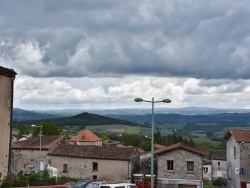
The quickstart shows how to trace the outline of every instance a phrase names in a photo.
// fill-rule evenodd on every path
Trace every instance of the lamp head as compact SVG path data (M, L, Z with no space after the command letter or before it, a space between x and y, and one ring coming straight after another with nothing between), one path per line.
M143 99L138 97L139 98L135 98L134 101L137 102L143 102Z
M171 100L169 99L163 99L163 102L166 103L171 103Z

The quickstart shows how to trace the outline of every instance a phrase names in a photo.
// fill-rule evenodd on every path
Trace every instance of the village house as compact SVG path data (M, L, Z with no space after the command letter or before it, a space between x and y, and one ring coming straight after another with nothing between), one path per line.
M227 142L227 187L241 188L245 188L250 187L250 165L249 167L250 161L250 130L248 129L229 129L225 135L224 134L224 138Z
M0 128L1 132L0 141L0 180L8 174L10 174L11 168L10 164L11 162L11 156L12 134L12 122L13 106L14 84L14 80L17 73L14 70L5 68L1 66L0 67L0 119Z
M207 156L208 161L211 161L211 167L212 179L223 178L225 179L227 175L227 163L226 150L209 150Z
M12 146L12 174L16 174L21 171L27 169L33 169L37 171L38 170L39 162L40 159L40 170L44 170L46 166L50 164L50 158L48 158L47 154L59 144L60 144L64 141L65 137L60 135L58 136L42 136L41 142L41 146L40 145L40 137L34 137L27 140L15 142ZM41 148L41 152L40 153L40 148Z
M212 162L210 161L205 160L203 163L203 179L205 182L212 181Z
M85 129L81 131L76 135L74 136L69 140L69 144L74 145L89 145L102 146L102 139L100 138L92 132L90 130L86 129Z
M181 187L198 188L203 188L203 159L206 154L202 151L190 146L180 143L172 145L159 149L155 151L155 156L157 159L158 168L157 169L158 182L157 184L159 188L168 186L177 187L183 188Z
M64 176L73 178L86 179L98 179L104 180L115 183L120 182L129 182L137 164L139 163L139 157L140 155L138 151L135 147L126 148L112 147L101 147L90 145L58 145L55 149L49 152L48 156L51 160L51 166L58 168L58 176Z

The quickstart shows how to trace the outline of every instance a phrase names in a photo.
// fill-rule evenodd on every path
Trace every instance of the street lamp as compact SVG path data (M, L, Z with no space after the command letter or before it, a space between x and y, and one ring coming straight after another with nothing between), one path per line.
M171 103L171 100L169 99L165 99L158 101L154 101L154 97L153 96L151 101L149 100L145 100L141 98L135 98L134 101L137 102L147 102L152 103L152 119L151 136L151 188L154 188L154 182L153 184L154 180L153 176L154 174L154 103L158 103L160 102L167 103Z
M40 133L39 131L40 135L39 133L40 137L40 149L39 147L40 151L39 158L38 167L39 167L38 171L40 174L41 167L42 153L41 154L42 140L42 126L43 128L42 124L41 126L34 125L34 124L30 126L35 127L40 127Z

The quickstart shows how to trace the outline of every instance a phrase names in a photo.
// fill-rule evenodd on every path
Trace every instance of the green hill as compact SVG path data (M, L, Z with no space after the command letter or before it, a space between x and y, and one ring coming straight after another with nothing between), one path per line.
M31 120L21 121L17 123L20 124L28 124L26 125L36 124L42 121L45 122L51 122L61 127L66 126L82 126L80 127L95 125L102 125L113 124L132 125L138 125L135 123L130 121L113 118L95 114L93 114L85 112L80 114L68 117L58 118L49 119L37 120Z

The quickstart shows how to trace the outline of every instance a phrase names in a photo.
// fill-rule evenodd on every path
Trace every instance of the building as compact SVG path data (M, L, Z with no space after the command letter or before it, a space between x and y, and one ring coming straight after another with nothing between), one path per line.
M112 147L101 147L90 145L58 145L55 149L49 152L48 156L51 160L51 165L58 169L58 176L64 176L73 178L84 179L99 179L114 183L121 182L129 182L130 180L136 165L139 163L139 157L140 155L138 151L135 147L126 148Z
M206 181L211 181L212 179L212 162L210 161L204 161L203 164L203 180Z
M225 179L227 175L227 163L226 150L209 150L207 156L208 161L211 161L211 171L212 179L223 178Z
M174 186L182 187L199 188L203 187L203 159L206 154L198 149L192 147L181 143L178 143L173 145L161 148L155 151L155 154L157 158L158 170L157 168L158 183L158 187L164 187L169 186L176 187Z
M10 174L11 168L11 155L12 135L12 125L13 102L14 88L14 80L17 73L14 70L5 68L1 66L0 67L0 119L0 128L1 132L0 143L0 181L5 175Z
M21 171L29 168L37 171L38 170L39 162L40 159L40 170L44 170L44 169L46 165L50 165L50 158L48 158L47 154L59 144L63 143L65 139L65 136L57 135L59 136L42 136L41 142L41 146L40 143L40 137L36 137L28 139L29 140L20 141L13 143L12 148L12 174L16 174ZM40 149L41 147L41 151L40 153Z
M74 136L69 140L69 144L76 145L89 145L102 146L102 139L100 138L92 132L90 130L86 129L85 129L81 131L76 135Z
M227 132L224 136L224 138L227 142L227 187L239 188L243 188L250 187L250 165L249 167L250 161L250 130L246 129L231 129L227 131Z

